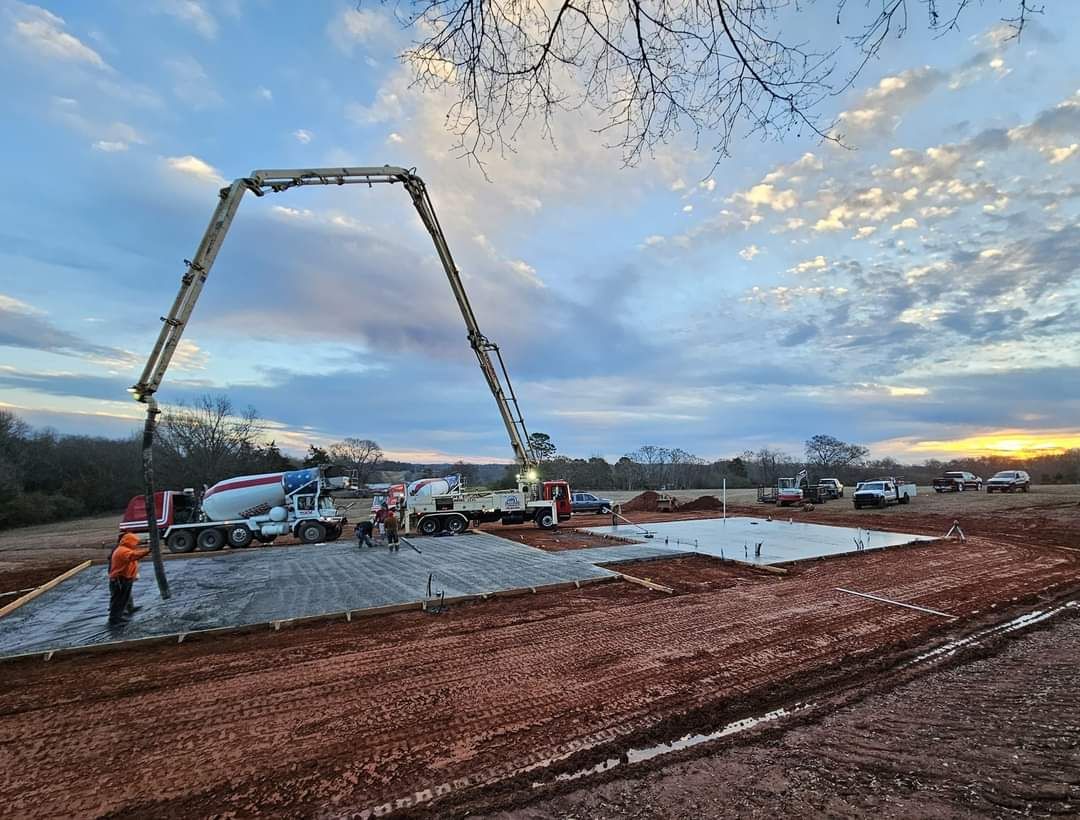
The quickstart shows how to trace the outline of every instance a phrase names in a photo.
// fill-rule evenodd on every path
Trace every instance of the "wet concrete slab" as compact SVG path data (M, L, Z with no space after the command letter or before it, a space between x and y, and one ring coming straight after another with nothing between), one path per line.
M107 626L108 588L105 566L92 566L0 619L0 657L275 621L426 601L430 575L432 596L456 597L614 577L614 573L575 551L547 552L489 534L472 532L454 537L408 539L417 549L404 544L393 554L385 547L359 549L352 540L318 545L229 551L219 554L165 561L172 597L160 599L148 560L134 588L134 599L142 608L122 630ZM630 544L618 546L598 557L618 562L657 553L657 549Z
M615 536L647 544L654 549L663 548L765 564L775 564L853 552L862 549L870 550L935 539L914 534L796 522L792 519L772 520L744 517L730 517L726 519L695 519L635 525L624 525L587 528L590 533ZM651 539L646 538L643 528L653 535Z

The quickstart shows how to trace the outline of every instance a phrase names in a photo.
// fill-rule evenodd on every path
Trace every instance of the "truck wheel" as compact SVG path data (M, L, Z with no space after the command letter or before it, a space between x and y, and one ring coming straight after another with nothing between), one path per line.
M216 551L222 549L226 542L226 537L223 531L215 528L209 528L201 531L198 535L196 541L199 551Z
M549 511L543 511L538 513L535 520L536 524L539 528L550 530L555 528L556 522L554 515Z
M326 540L331 541L337 540L342 535L342 527L334 525L327 527Z
M1021 490L1024 494L1029 492L1029 485L1024 485Z
M308 544L320 542L326 540L327 530L320 522L309 522L301 525L297 531L297 536L302 543Z
M420 520L417 529L421 535L428 536L433 536L443 528L443 523L440 517L436 516L426 516Z
M910 503L910 497L906 492L900 500L900 503L905 505Z
M887 499L883 496L878 499L877 504L878 508L885 508L887 505Z
M169 535L166 541L166 545L170 552L175 553L189 553L194 550L196 544L194 535L189 530L179 530Z
M445 517L444 522L446 530L455 535L463 533L468 529L469 523L467 517L456 514Z
M252 532L247 526L240 525L229 528L227 535L227 541L230 547L237 548L246 548L252 543L254 536Z

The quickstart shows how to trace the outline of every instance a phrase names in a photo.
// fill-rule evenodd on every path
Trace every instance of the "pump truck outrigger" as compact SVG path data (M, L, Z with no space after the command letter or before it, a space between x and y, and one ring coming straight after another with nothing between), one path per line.
M431 510L412 510L405 525L414 524L419 531L458 530L476 520L500 519L507 523L532 519L538 526L551 527L571 515L570 488L564 481L538 481L536 456L532 449L525 424L498 346L482 335L423 180L411 169L386 165L379 167L257 170L221 189L217 206L193 259L187 261L177 294L137 384L130 389L136 400L148 406L143 438L144 507L155 574L162 597L170 597L160 549L161 534L156 522L152 447L158 407L155 397L245 192L260 196L312 185L403 184L433 242L466 325L468 339L498 407L520 470L517 490L470 499L449 497L440 504L433 500Z

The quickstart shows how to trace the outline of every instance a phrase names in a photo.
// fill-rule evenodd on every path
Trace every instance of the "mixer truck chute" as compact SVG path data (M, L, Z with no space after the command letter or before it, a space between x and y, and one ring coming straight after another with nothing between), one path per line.
M220 549L227 545L238 548L248 546L254 541L270 544L277 536L292 535L305 543L333 540L340 536L346 521L345 516L337 510L330 491L344 488L349 480L332 468L318 467L309 469L237 477L224 480L206 489L200 502L192 490L155 492L154 507L157 533L172 553L187 553L197 548L208 551ZM145 498L139 495L130 501L120 526L121 530L139 533L148 532Z
M425 184L414 170L392 166L255 170L247 177L239 178L219 191L219 201L193 259L187 261L179 289L138 382L130 390L138 401L148 405L143 437L144 508L148 515L148 528L155 573L162 596L169 597L159 545L158 528L150 526L154 501L153 462L152 448L158 407L155 397L245 192L260 196L305 186L400 184L405 188L433 243L466 326L467 336L498 409L520 470L517 493L522 509L534 513L538 526L553 526L570 515L569 492L558 492L537 480L537 458L531 447L525 423L498 346L481 332Z

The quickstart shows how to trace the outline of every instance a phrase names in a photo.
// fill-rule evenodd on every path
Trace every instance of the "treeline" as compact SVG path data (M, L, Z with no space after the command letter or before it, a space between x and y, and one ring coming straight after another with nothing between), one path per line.
M870 459L867 448L820 434L808 440L803 458L765 448L726 459L707 460L678 448L645 445L611 463L602 457L575 458L560 454L548 435L537 433L530 437L544 477L567 479L573 488L595 490L720 488L725 480L730 488L774 485L778 477L794 476L805 467L811 478L837 477L847 484L878 476L898 476L925 485L945 470L968 470L985 478L1002 469L1027 469L1035 483L1080 484L1080 450L1028 459L965 458L911 465L888 459ZM205 396L191 404L168 408L160 420L155 448L155 470L158 488L198 490L230 476L286 470L330 462L353 470L361 483L378 481L389 473L409 480L453 473L464 474L468 486L508 487L514 485L517 468L463 463L426 465L387 461L377 443L367 439L345 439L324 450L312 445L305 459L292 458L281 452L252 408L237 412L226 397ZM142 493L141 436L120 439L60 434L51 429L33 430L10 411L0 410L0 529L69 519L80 516L121 511L131 497Z
M921 485L929 485L933 478L951 470L971 471L985 479L1002 470L1017 469L1026 470L1037 484L1080 484L1080 449L1030 458L976 457L947 460L928 460L921 464L903 464L891 458L870 459L868 448L826 435L816 435L806 441L802 458L773 449L748 450L731 459L707 460L680 449L649 445L643 446L612 463L599 456L584 459L561 456L545 434L533 434L543 437L542 446L533 450L544 455L540 470L545 478L564 478L575 488L595 490L645 490L716 489L726 485L732 489L775 485L780 477L793 477L806 468L810 482L831 476L849 485L882 476L901 477ZM509 467L497 487L512 486L516 470Z
M141 434L122 439L60 434L51 429L34 430L10 411L0 410L0 529L53 522L83 516L122 510L131 497L143 493ZM200 488L232 475L275 471L294 468L296 461L283 455L273 441L262 441L262 428L253 409L236 414L228 398L206 396L192 404L167 409L159 424L155 453L155 475L158 488Z

